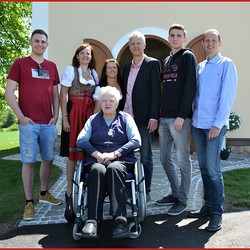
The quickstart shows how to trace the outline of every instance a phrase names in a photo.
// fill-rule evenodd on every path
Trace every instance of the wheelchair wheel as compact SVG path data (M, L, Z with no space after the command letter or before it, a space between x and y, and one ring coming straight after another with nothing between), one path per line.
M142 228L140 224L138 224L138 231L136 231L136 229L135 222L131 222L130 224L129 222L129 238L134 239L138 238L140 235L142 231Z
M73 210L76 214L77 202L78 198L79 186L81 180L82 166L82 162L80 161L78 161L75 167L75 170L73 179L72 196Z
M140 163L138 163L137 168L137 172L138 178L137 182L139 194L138 203L138 217L139 223L142 222L144 222L146 215L146 193L145 180L141 180L144 178L144 172L143 165Z
M73 237L73 239L76 240L80 240L81 236L81 233L79 223L75 222L73 228L73 233L72 231Z

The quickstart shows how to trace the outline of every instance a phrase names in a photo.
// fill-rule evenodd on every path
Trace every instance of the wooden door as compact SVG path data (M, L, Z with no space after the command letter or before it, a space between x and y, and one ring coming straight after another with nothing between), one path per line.
M201 35L197 37L190 42L188 44L186 47L192 49L197 59L197 63L199 63L204 60L205 60L206 56L205 55L205 51L202 44L203 35ZM195 153L195 148L193 140L192 135L190 137L190 149L191 155L194 151Z
M199 63L204 60L205 60L206 56L205 55L205 51L202 44L203 35L201 35L197 37L190 42L188 44L186 47L192 49L197 59L197 63Z
M95 60L96 60L96 70L98 74L98 75L100 79L102 69L105 61L106 59L113 58L113 57L110 51L105 45L98 41L93 39L91 39L87 38L82 41L84 42L88 42L93 47Z

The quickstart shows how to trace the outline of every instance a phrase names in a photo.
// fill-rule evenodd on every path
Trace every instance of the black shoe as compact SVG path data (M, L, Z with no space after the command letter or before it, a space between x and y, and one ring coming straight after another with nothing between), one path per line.
M165 205L173 205L176 201L177 203L178 199L172 195L168 195L166 196L161 199L156 201L156 205L162 206Z
M205 204L200 210L192 212L189 212L188 217L193 218L199 218L211 215L212 211L212 209L211 208L206 206Z
M98 224L96 220L92 219L93 220L87 220L85 223L85 225L82 230L82 236L86 238L97 238L99 237L98 232Z
M183 202L178 201L176 202L175 202L173 206L168 210L167 214L173 216L175 216L179 215L185 211L187 207L187 203L183 203Z
M127 238L129 234L128 225L128 224L125 220L121 219L116 219L114 223L113 234L112 233L112 238L117 239L123 238Z
M210 218L210 221L206 229L209 231L214 232L215 232L221 229L222 223L222 215L218 214L212 214Z

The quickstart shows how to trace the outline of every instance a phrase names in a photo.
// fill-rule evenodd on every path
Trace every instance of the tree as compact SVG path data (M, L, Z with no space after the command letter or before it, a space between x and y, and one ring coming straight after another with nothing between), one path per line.
M6 83L6 77L12 64L16 58L25 56L29 54L29 39L31 31L32 2L0 2L0 40L0 110L4 109L7 105L4 94Z
M3 128L7 128L14 124L17 124L17 118L14 112L10 109L6 109L2 111L0 111L1 120L0 123L0 129Z

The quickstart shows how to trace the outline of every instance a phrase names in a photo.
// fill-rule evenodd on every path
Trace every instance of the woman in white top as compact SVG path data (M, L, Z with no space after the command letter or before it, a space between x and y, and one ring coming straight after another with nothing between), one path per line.
M72 65L66 67L62 75L61 82L60 99L62 115L62 123L61 144L60 155L69 157L68 158L66 170L67 170L67 181L66 202L70 204L71 200L70 198L72 191L72 181L75 165L78 160L84 160L84 152L76 146L76 140L86 121L94 111L95 101L93 97L94 94L99 81L97 73L95 70L95 60L92 45L85 43L79 46L76 51L72 60Z
M124 105L122 93L121 74L121 72L119 64L115 59L106 59L106 60L102 69L101 78L100 76L99 86L97 86L95 95L94 96L95 100L98 100L99 92L101 87L110 86L114 87L119 90L121 94L119 103L118 110L123 110ZM94 114L95 113L100 111L100 107L99 102L96 102L95 110Z

